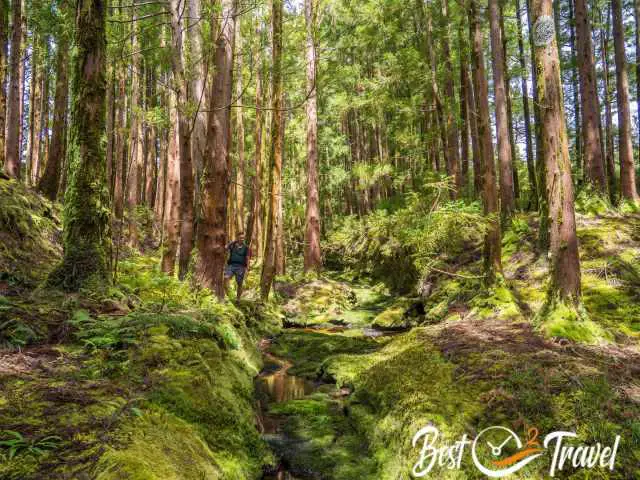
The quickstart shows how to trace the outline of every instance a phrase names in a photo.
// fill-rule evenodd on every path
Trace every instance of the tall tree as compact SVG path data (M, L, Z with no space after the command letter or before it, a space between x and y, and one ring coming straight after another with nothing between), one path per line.
M255 258L262 258L263 254L263 244L262 240L263 234L262 222L263 218L262 198L263 154L263 128L264 116L262 104L263 87L262 31L258 23L256 30L256 35L258 39L254 62L256 74L255 111L255 127L253 167L254 174L252 185L252 205L248 221L247 236L247 243L252 246Z
M455 94L455 79L450 49L449 6L448 4L449 0L441 0L441 18L443 31L442 44L442 53L444 58L445 74L445 92L447 100L446 115L447 175L451 176L454 180L454 188L451 192L452 198L457 198L461 187L459 144L458 126L454 116L456 103Z
M51 143L45 169L37 189L51 200L56 200L63 161L65 134L64 128L66 121L68 94L68 56L69 42L66 34L63 30L59 36L56 57L56 81L53 119Z
M276 258L278 223L278 204L281 193L284 127L283 123L284 117L282 113L283 107L282 51L283 47L282 30L283 0L271 0L272 38L272 116L271 138L269 191L266 235L265 244L265 256L261 276L261 295L263 299L267 299L276 273Z
M171 44L172 58L172 85L177 95L177 107L178 123L177 127L178 143L178 152L180 164L180 221L179 278L184 279L187 273L194 241L194 175L192 159L191 119L188 115L188 105L190 94L186 74L186 47L184 43L183 33L186 29L185 17L183 13L185 0L171 0L171 22L172 40Z
M625 53L625 38L621 0L612 0L611 4L613 16L613 31L616 72L617 100L618 113L619 145L618 144L620 167L621 192L622 198L635 202L639 201L635 180L635 170L631 132L631 115L630 110L628 76Z
M91 286L108 281L107 253L109 246L109 215L105 157L102 145L102 139L105 132L106 96L106 62L105 3L101 0L77 0L75 41L77 50L74 62L73 89L74 95L71 131L71 150L70 178L65 197L64 236L64 254L62 263L52 274L52 281L70 291L87 285Z
M12 0L11 8L12 12L11 41L9 64L9 83L8 88L6 117L7 121L6 128L6 138L4 160L4 172L9 176L13 178L20 178L20 149L21 107L22 103L21 98L21 69L20 69L22 46L22 29L23 25L21 0Z
M551 278L548 301L551 305L557 300L566 301L576 305L580 300L580 267L575 220L573 186L565 116L562 98L562 90L558 49L554 34L553 11L552 0L533 0L532 12L534 24L533 29L535 62L538 70L537 87L541 115L542 141L542 153L546 168L546 194L549 206L550 230Z
M306 107L307 133L306 141L307 151L307 195L306 218L304 253L304 267L305 271L320 269L322 264L320 245L320 216L318 178L318 126L317 103L317 82L316 69L317 61L315 41L315 20L316 16L314 0L305 0L306 42L306 59L307 69L306 84L308 97Z
M511 145L509 137L509 129L504 64L504 53L500 25L500 15L499 0L489 0L489 14L493 72L495 101L498 154L501 209L501 214L503 221L509 219L515 207L513 180L512 157Z
M176 95L174 91L168 94L168 105L170 116L170 124L168 131L166 170L166 183L164 191L164 207L163 244L161 264L161 270L169 275L174 275L176 257L178 248L180 229L180 202L181 198L180 187L180 159L178 151L178 117Z
M142 74L142 59L137 32L135 24L138 20L138 14L135 8L132 19L134 26L131 32L132 65L131 72L131 109L131 120L129 134L129 158L126 176L127 180L126 184L128 193L127 202L128 223L129 231L128 235L129 245L136 249L139 245L139 237L137 217L137 207L140 203L141 195L140 187L142 174L143 155L142 114L141 78Z
M523 106L524 134L525 138L526 158L530 191L530 206L532 210L537 210L538 206L537 197L537 186L533 148L528 89L527 80L527 68L524 49L524 44L522 30L522 14L520 0L516 0L517 31L518 39L518 55L521 71L521 91Z
M235 44L237 64L236 77L236 137L237 159L235 189L236 193L235 212L235 227L237 232L244 232L245 208L245 148L244 111L242 98L244 89L243 78L243 40L241 32L241 17L238 17L236 28L236 35Z
M220 27L215 29L219 33L216 38L215 69L209 100L210 104L202 186L202 201L203 217L199 226L197 240L199 255L197 276L202 285L209 288L220 298L224 297L223 271L225 263L227 236L227 219L228 213L227 204L230 174L230 132L232 95L233 45L235 34L235 20L236 2L232 0L221 0L221 21L218 25L218 13L214 11L214 22Z
M605 107L605 127L604 131L605 135L605 156L606 162L610 201L615 204L617 197L617 185L614 156L614 141L611 102L611 89L609 61L609 48L611 25L611 9L608 5L606 22L601 20L603 27L600 32L600 36L602 56L603 86L603 99Z
M477 118L479 147L482 165L482 196L484 212L488 217L489 225L484 239L485 280L488 285L494 283L502 273L501 258L501 229L498 217L499 213L498 196L496 185L494 161L489 114L489 103L488 88L484 64L483 35L476 0L469 0L470 38L472 49L472 58L475 101L475 114Z
M4 165L5 149L6 114L7 92L7 68L9 37L9 13L10 9L9 0L0 0L0 166Z
M582 139L584 159L583 161L585 178L602 193L606 193L607 187L600 133L601 129L594 59L593 54L591 25L587 9L586 0L575 0L575 16L577 39L577 57L579 69L581 106L582 114Z

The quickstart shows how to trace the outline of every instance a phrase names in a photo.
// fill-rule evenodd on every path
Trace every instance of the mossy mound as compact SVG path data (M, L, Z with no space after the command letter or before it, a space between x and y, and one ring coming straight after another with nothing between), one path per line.
M156 261L147 257L132 257L121 265L120 284L110 289L108 298L92 298L42 290L32 299L31 313L57 304L59 343L53 346L28 346L21 351L6 351L0 354L0 424L9 432L0 432L0 442L18 434L25 441L13 454L8 446L0 446L0 478L23 480L47 478L156 479L198 479L205 478L238 479L259 477L263 463L271 462L270 452L260 437L255 424L253 379L261 367L261 358L257 348L259 337L277 329L278 322L270 306L220 304L208 291L193 290L186 284L157 272Z
M414 329L409 333L394 337L380 349L367 354L341 354L330 357L323 368L342 385L348 385L355 390L346 404L352 421L369 440L369 455L376 461L377 471L373 478L388 479L405 478L419 456L419 449L411 446L413 435L425 425L435 425L447 441L457 441L466 432L471 438L487 426L500 425L509 427L526 439L526 426L536 426L542 436L554 430L577 431L579 441L589 444L601 443L611 445L619 433L626 441L617 458L615 473L606 472L607 478L633 478L638 473L637 460L640 450L639 423L640 405L633 393L639 371L637 354L603 347L577 347L569 350L538 335L528 323L486 319L467 320ZM464 458L461 471L435 467L431 474L435 479L480 478L469 457ZM519 472L520 478L541 478L548 475L550 458L545 457ZM572 470L562 472L562 478L575 475L587 474Z
M61 258L62 250L61 242L62 238L60 211L58 207L29 189L18 181L0 179L0 295L5 295L23 287L32 288L43 280Z
M302 326L329 324L333 322L340 322L342 315L356 304L357 300L355 293L346 283L323 278L303 284L297 288L295 296L286 303L283 308L287 323L291 325Z

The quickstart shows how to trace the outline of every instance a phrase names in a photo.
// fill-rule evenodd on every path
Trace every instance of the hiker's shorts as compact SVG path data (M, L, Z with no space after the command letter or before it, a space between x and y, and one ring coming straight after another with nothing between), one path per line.
M241 284L243 281L246 269L246 267L242 265L230 264L225 266L224 275L224 279L228 279L232 277L235 277L237 283Z

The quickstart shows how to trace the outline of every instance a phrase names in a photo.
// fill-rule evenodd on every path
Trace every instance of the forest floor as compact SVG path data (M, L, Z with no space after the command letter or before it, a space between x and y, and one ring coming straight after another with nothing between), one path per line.
M576 431L579 443L611 445L616 434L622 436L614 470L565 468L556 478L639 478L640 457L640 216L606 214L578 216L585 306L590 322L538 321L549 267L535 250L535 218L521 215L503 238L506 283L487 292L480 285L481 259L477 253L450 262L447 274L433 276L427 296L399 297L363 276L359 280L349 271L314 278L292 275L277 282L274 302L261 305L256 301L257 272L249 277L246 298L238 305L218 303L207 293L158 273L155 248L142 255L123 252L117 281L107 292L67 294L42 287L43 278L60 257L60 211L54 206L12 182L0 183L0 479L228 479L277 478L278 467L296 478L349 479L407 479L420 453L410 442L417 431L427 425L437 426L446 442L458 441L465 433L471 438L487 427L502 424L526 439L528 427L538 428L541 437L554 430ZM435 466L431 478L484 478L466 454L458 470ZM550 457L546 455L517 472L512 478L548 478Z

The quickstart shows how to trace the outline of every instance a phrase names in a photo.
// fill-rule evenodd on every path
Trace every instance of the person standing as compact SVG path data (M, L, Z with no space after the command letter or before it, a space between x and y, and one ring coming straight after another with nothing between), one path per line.
M230 243L227 247L229 254L227 264L224 271L225 291L228 293L229 282L232 277L235 277L237 288L237 301L241 298L243 282L248 269L251 256L251 251L249 247L245 242L245 236L243 232L240 232L236 240Z

